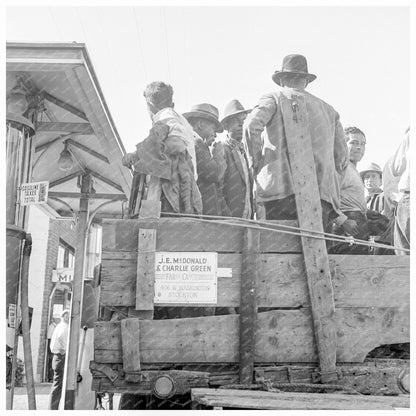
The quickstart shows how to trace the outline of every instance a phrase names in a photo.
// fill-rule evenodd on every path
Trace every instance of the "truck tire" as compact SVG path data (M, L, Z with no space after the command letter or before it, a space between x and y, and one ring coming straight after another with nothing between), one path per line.
M143 395L129 394L126 393L121 395L118 409L121 410L142 410L146 409L146 407L147 397Z

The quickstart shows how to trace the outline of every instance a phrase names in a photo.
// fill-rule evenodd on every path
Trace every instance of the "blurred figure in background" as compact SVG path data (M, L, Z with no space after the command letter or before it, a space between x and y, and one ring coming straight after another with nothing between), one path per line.
M222 184L222 190L225 201L233 217L249 219L253 218L253 208L252 179L248 164L247 156L242 142L243 124L250 110L246 110L238 100L234 99L226 106L224 113L224 118L220 121L227 132L226 138L222 141L224 149L226 164L226 168Z

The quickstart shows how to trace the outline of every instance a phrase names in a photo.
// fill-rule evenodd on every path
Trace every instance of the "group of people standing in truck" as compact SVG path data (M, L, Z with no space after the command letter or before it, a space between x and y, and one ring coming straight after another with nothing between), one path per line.
M338 114L332 106L306 91L307 85L316 79L316 75L309 73L306 58L301 55L294 54L284 57L281 70L274 72L272 79L278 86L276 91L263 95L253 109L247 109L235 98L225 106L224 115L220 120L218 108L208 103L195 104L189 111L181 114L174 110L173 88L163 82L153 82L146 87L144 95L153 126L148 137L137 145L137 151L124 156L125 166L134 166L136 172L147 176L145 199L160 200L162 214L175 213L204 215L208 218L227 217L262 220L287 220L298 219L287 142L293 138L287 137L280 105L281 97L290 98L294 95L304 97L322 210L324 232L378 242L406 249L410 248L409 128L403 142L384 170L374 163L359 172L356 164L363 158L367 139L364 132L357 127L343 128ZM368 246L343 242L329 244L329 253L369 254ZM375 254L394 254L393 250L375 248ZM220 141L216 135L225 131ZM395 254L406 254L398 249ZM381 189L383 182L385 193Z

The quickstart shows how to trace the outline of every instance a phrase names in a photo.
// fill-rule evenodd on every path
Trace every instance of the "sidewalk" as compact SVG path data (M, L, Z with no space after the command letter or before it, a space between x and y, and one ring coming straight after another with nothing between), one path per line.
M48 410L49 395L51 388L51 383L35 383L36 401L36 410ZM22 387L16 387L14 391L13 406L13 410L28 410L28 403L27 390L26 386ZM113 401L113 408L117 410L120 395L115 393ZM89 403L84 410L93 410L94 405L93 401L90 405Z

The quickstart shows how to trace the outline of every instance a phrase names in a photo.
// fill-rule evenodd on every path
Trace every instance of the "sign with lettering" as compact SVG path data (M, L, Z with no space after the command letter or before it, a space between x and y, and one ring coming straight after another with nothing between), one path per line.
M9 304L8 313L8 327L13 328L17 327L16 326L16 318L17 320L16 313L17 311L16 304Z
M159 304L164 303L213 304L217 303L217 252L155 252L155 294L154 303Z
M52 271L52 282L70 282L73 280L74 276L74 269L72 268L56 268L58 269Z
M49 182L45 181L43 182L35 182L23 184L19 187L20 193L20 205L24 206L36 204L42 204L47 203Z

